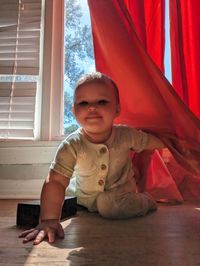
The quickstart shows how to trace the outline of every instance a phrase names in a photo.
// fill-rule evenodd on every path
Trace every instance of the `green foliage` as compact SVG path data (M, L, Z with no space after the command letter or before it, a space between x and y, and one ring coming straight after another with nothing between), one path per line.
M76 124L71 124L71 125L65 128L64 130L64 134L69 134L77 129L78 129L78 125Z
M66 19L65 20L65 70L64 68L65 76L64 103L64 124L65 132L72 130L77 126L71 111L73 90L76 82L82 74L86 72L85 67L85 62L89 60L94 61L93 46L90 27L87 23L83 21L83 12L82 8L77 0L66 0L65 3L66 4L65 9L66 14L65 15Z
M73 88L76 82L80 76L84 73L84 69L83 62L89 58L94 59L93 52L93 46L91 38L91 31L90 26L82 23L81 22L83 15L82 10L80 5L79 5L77 0L66 0L66 23L65 28L66 26L65 41L65 73L68 78L70 87Z

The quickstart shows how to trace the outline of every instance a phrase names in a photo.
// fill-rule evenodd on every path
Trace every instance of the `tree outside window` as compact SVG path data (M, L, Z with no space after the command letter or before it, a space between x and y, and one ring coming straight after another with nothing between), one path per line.
M67 134L78 128L78 126L73 116L71 109L72 104L73 100L73 92L75 84L79 77L85 73L90 72L95 70L93 47L90 19L89 11L87 3L87 0L65 0L65 34L64 38L65 44L65 51L64 74L64 134Z

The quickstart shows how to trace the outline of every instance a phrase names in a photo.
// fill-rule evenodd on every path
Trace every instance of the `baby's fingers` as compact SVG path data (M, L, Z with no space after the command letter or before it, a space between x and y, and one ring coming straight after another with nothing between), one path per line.
M24 237L30 233L31 233L36 229L33 228L28 230L27 230L20 233L18 237L20 238Z
M47 235L49 243L53 243L55 240L55 230L49 230L47 233Z
M35 239L39 232L39 229L34 229L33 231L27 234L23 240L23 243L26 243L31 240Z
M35 238L35 240L33 242L34 245L36 245L43 241L46 235L46 232L43 230L39 231L39 232Z

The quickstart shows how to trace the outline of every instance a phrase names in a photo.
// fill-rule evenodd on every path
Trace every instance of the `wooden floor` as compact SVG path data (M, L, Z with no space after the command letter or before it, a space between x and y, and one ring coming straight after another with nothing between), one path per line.
M65 231L65 239L57 241L53 246L44 241L39 246L33 246L32 243L22 244L22 239L18 238L18 234L22 231L15 226L17 200L0 200L0 266L13 266L17 265L40 266L86 265L84 266L96 265L105 266L109 265L114 266L120 265L137 266L200 266L200 203L184 203L183 205L169 206L160 205L157 212L149 214L148 216L126 220L107 220L102 218L97 214L92 214L85 211L79 211L77 215L67 220L62 223Z

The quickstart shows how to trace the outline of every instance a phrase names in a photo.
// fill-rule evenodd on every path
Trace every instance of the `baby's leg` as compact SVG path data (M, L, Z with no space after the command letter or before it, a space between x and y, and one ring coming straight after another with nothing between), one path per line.
M157 210L156 203L152 197L147 193L141 193L131 192L123 189L123 187L118 187L120 188L116 188L109 191L102 192L98 195L97 200L97 208L100 215L106 218L115 219L123 219L132 217L137 216L142 216L146 215L149 211Z

